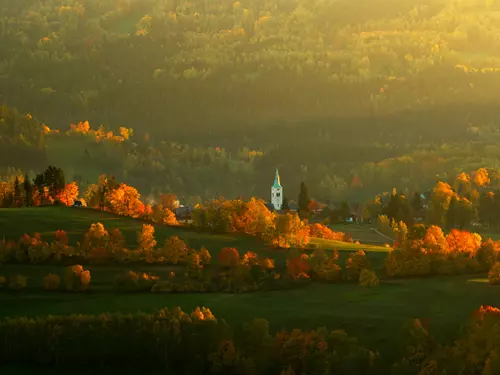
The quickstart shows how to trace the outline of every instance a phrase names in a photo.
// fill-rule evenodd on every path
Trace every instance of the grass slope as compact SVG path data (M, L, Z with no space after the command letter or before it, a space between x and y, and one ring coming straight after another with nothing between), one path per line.
M320 326L331 328L341 328L358 337L363 344L380 351L389 363L398 354L400 330L403 323L416 317L427 318L433 332L438 338L451 339L457 334L458 327L468 319L470 312L482 305L500 305L500 289L479 281L482 275L475 275L473 280L466 276L456 276L390 281L383 281L377 289L366 289L354 284L313 284L302 289L232 295L228 294L120 294L113 290L113 278L120 270L120 266L108 267L89 266L92 276L92 292L84 294L52 293L40 291L42 277L50 272L62 274L62 267L46 265L0 265L0 275L19 273L27 275L30 288L20 293L0 292L0 317L23 315L32 316L56 314L149 311L164 307L180 306L187 311L197 306L208 306L216 315L235 325L259 317L268 319L273 330L297 327L305 329ZM135 243L135 234L143 222L128 218L118 217L97 211L53 207L49 208L0 210L0 234L15 239L25 232L39 232L48 237L57 228L66 230L74 241L80 238L92 222L101 221L108 228L121 228L130 243ZM191 246L198 247L204 245L211 249L227 246L264 251L284 258L284 252L267 249L254 238L244 236L203 234L164 226L156 226L157 237L176 234L189 241ZM373 261L382 260L387 249L377 246L348 244L334 241L314 240L318 245L326 249L340 249L345 255L362 247ZM170 266L149 266L142 271L150 271L160 276L168 274Z
M125 237L128 248L134 248L137 244L137 233L146 222L142 220L119 216L96 210L81 208L55 207L46 207L11 209L0 209L0 238L4 237L8 239L17 240L25 233L32 234L36 232L40 233L44 239L52 239L56 230L63 230L67 232L71 244L75 245L77 241L82 241L84 235L90 227L92 223L101 222L108 231L116 228L120 229ZM265 246L251 236L228 234L216 234L202 233L177 227L171 227L163 225L155 225L155 237L160 247L165 239L173 235L177 235L193 248L198 249L205 245L210 251L216 251L223 247L237 247L240 251L255 250Z

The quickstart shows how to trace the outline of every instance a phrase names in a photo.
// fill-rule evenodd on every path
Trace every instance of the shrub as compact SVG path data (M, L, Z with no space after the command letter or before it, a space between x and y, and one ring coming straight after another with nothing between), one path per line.
M211 255L209 251L209 250L204 247L202 247L199 254L201 261L204 264L202 265L207 265L211 263Z
M311 267L309 262L309 258L307 254L300 254L297 256L291 257L287 262L287 269L288 275L294 279L309 279L309 274Z
M75 265L71 266L68 266L65 271L64 278L64 283L66 290L73 291L83 291L88 289L90 285L91 276L90 275L90 271L86 270L85 271L81 265Z
M161 251L161 256L165 258L166 262L173 264L177 264L177 263L186 261L188 254L188 248L185 242L177 236L172 236L165 241L163 248Z
M493 285L499 285L500 283L500 262L496 262L490 270L488 274L488 279L490 284Z
M371 271L367 269L363 269L360 274L359 280L359 284L362 286L367 287L371 287L378 286L379 284L379 280L375 273L376 272Z
M239 261L240 256L238 250L234 248L232 248L226 247L221 250L218 257L218 261L220 266L225 267L233 267L237 265Z
M139 273L132 271L127 271L120 274L115 277L115 286L118 290L127 291L149 291L154 285L159 278L150 274L143 273Z
M0 288L1 288L5 287L7 283L7 279L3 276L0 276Z
M49 274L43 278L43 286L45 290L58 290L60 286L61 282L61 277L57 275L53 274Z
M16 290L21 290L27 287L27 279L26 277L19 274L15 275L9 276L8 281L8 285L9 289Z
M346 262L346 279L353 281L358 281L362 270L365 269L371 269L371 266L366 257L365 251L360 250L349 256Z

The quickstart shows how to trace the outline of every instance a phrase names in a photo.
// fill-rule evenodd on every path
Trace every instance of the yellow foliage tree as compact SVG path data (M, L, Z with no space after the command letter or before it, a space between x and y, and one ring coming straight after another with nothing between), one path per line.
M53 274L49 274L43 278L43 286L45 290L58 290L60 286L61 282L61 277L57 275Z
M65 289L69 291L83 291L88 289L90 285L91 276L90 275L90 271L86 270L80 265L74 265L72 266L68 266L65 270L64 277L64 281Z
M362 286L367 287L371 287L378 286L379 284L379 280L374 271L369 270L367 269L363 269L360 274L359 280L359 284Z
M168 263L176 264L185 261L187 258L188 252L188 248L184 241L177 236L172 236L165 241L162 251L162 255Z
M488 276L489 283L492 285L499 285L500 283L500 262L496 262L489 271Z
M153 226L149 224L143 224L141 231L137 233L138 239L138 249L143 255L149 254L149 255L153 253L157 244L154 234L155 230Z

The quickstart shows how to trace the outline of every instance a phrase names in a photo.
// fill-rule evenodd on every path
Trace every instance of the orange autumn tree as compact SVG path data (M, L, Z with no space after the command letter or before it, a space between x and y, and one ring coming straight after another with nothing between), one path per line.
M446 236L446 240L448 244L449 251L455 252L468 253L471 257L475 256L480 247L481 247L482 239L480 235L476 233L472 233L467 231L462 231L454 229Z
M176 264L180 262L184 262L187 258L189 249L185 242L177 236L172 236L165 241L163 247L160 251L160 255L167 263Z
M89 231L85 234L83 243L81 247L84 253L84 255L89 256L92 261L98 263L104 263L108 261L112 258L112 254L110 252L108 247L109 237L109 233L104 227L102 223L98 222L98 223L91 224Z
M160 197L160 201L162 206L172 211L178 208L179 202L176 195L174 194L161 194Z
M150 257L154 251L157 243L154 236L155 230L153 226L148 224L143 224L141 231L137 233L138 239L138 249L140 253L146 256L146 258Z
M220 266L225 267L234 267L238 264L240 257L238 250L236 248L224 247L220 252L218 256L218 261Z
M310 237L320 238L339 241L343 241L345 237L345 233L341 232L335 232L333 231L325 225L320 223L314 223L309 225L310 231Z
M79 193L78 184L77 186L76 182L73 182L65 185L65 188L57 193L56 198L58 200L63 204L67 206L71 206L78 197Z
M74 253L74 249L68 245L69 241L66 232L63 230L57 230L55 234L55 239L50 245L53 256L55 260L60 261L64 257L71 257Z
M106 201L108 210L119 215L128 216L136 218L139 217L144 208L144 204L140 200L140 194L134 187L121 183L116 188L111 190L106 193L105 201Z
M152 208L152 218L153 222L161 224L172 225L176 225L179 223L178 222L174 213L174 212L169 209L162 204L158 205L154 205Z
M479 168L478 170L473 173L474 178L474 182L478 187L482 187L487 186L490 184L490 180L487 169L483 168Z
M311 271L311 267L308 254L301 254L295 253L290 255L287 261L287 269L288 275L294 279L309 279L310 277L309 272Z
M261 236L266 232L268 228L272 226L275 215L269 211L263 200L254 198L252 197L249 201L243 204L238 211L234 210L233 216L234 226L242 232L252 235Z
M270 228L266 234L267 242L276 247L280 248L303 247L309 243L310 239L310 229L306 222L301 220L297 213L286 213L276 217L274 225Z
M445 222L445 215L449 207L451 199L457 195L453 190L449 184L439 181L434 188L431 195L431 200L429 209L428 213L429 217L429 221L433 224L444 226ZM464 177L461 179L456 179L459 181L468 180Z

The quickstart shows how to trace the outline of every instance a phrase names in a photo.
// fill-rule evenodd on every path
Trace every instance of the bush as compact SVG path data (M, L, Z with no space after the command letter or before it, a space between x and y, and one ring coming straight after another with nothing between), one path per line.
M86 270L85 271L81 265L74 265L72 266L68 266L65 271L64 277L64 281L65 289L69 291L83 291L88 289L90 285L91 276L90 275L90 271Z
M346 262L346 276L347 280L358 281L362 270L365 269L371 269L371 266L368 260L366 259L366 255L364 251L360 250L349 256Z
M488 279L490 284L493 285L500 285L500 262L496 262L490 270L488 274Z
M199 254L201 261L203 265L209 265L211 262L211 255L209 251L209 250L204 247L202 247Z
M0 276L0 288L4 288L5 287L7 283L7 279L3 276Z
M379 280L375 273L376 272L371 271L367 269L363 269L360 274L359 280L359 284L362 286L367 287L374 287L379 285Z
M8 285L9 289L14 290L21 290L27 287L27 278L24 276L17 274L18 275L13 275L8 278Z
M152 289L159 277L144 273L139 273L132 271L127 271L121 274L120 274L115 277L115 286L118 290L125 291L148 291Z
M58 290L60 287L61 281L61 277L57 275L53 274L49 274L43 278L43 286L45 290Z
M238 250L234 248L232 248L226 247L221 250L218 257L218 261L220 266L225 267L233 267L237 265L239 261L240 256Z

